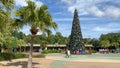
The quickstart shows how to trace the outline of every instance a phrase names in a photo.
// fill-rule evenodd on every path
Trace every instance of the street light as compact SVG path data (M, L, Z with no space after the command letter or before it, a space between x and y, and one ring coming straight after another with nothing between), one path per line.
M16 29L12 30L14 31L14 39L15 37L14 41L14 45L13 52L16 53L17 52L16 47L17 42L16 41L16 36L17 38L16 33Z

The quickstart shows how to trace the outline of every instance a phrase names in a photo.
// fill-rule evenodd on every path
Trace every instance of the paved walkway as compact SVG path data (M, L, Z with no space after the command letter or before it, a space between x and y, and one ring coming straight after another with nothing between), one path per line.
M120 68L120 54L100 54L84 55L73 55L69 58L67 58L66 59L65 54L58 54L60 53L54 54L55 53L51 54L47 54L46 57L47 58L33 58L33 68ZM6 61L0 62L0 68L9 68L7 67L12 68L27 68L27 61L28 59L26 58L24 59L16 59L11 61L13 62Z
M65 55L63 54L49 54L51 55L48 54L46 58L49 59L47 58L52 59L56 60L55 61L51 63L50 67L53 68L81 68L79 67L84 68L120 68L120 64L119 66L120 62L120 54L100 54L86 55L73 55L69 58L65 58Z
M23 58L25 59L16 59L11 61L13 62L5 61L0 62L0 68L27 68L28 60L28 58ZM32 59L33 61L33 68L50 68L50 65L53 61L54 60L42 58L34 58Z

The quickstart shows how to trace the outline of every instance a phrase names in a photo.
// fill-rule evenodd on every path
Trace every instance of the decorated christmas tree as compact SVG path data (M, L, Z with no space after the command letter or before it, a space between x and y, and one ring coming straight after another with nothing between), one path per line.
M67 46L67 47L71 52L72 53L73 53L77 50L81 51L80 50L80 49L83 50L84 49L84 45L81 31L79 18L77 9L75 9L74 13L74 17L72 25L71 35L70 36L70 40Z

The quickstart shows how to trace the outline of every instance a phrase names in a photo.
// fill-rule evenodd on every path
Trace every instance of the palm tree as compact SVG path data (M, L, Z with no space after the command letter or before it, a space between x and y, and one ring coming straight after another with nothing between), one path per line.
M22 25L26 25L26 24L31 26L31 27L30 31L32 35L31 36L31 43L29 56L28 63L28 68L32 68L32 54L33 46L34 38L37 33L39 30L43 32L50 32L51 27L52 28L56 29L57 28L57 24L54 22L53 22L52 18L47 9L48 9L47 6L43 5L40 7L36 7L35 3L31 1L27 1L28 6L21 7L18 11L17 9L16 16L19 16L18 20L22 21L22 22L18 24Z
M6 9L11 9L11 6L12 8L15 4L15 1L13 0L0 0L0 3L2 3Z
M11 8L13 8L15 4L14 1L15 0L0 0L0 3L3 5L0 5L0 32L4 32L2 31L6 32L4 31L7 30L8 22L10 24L12 20L11 18L11 14L10 11L11 13Z
M5 25L4 22L6 17L6 13L4 12L2 8L0 8L0 32L3 32L3 29Z

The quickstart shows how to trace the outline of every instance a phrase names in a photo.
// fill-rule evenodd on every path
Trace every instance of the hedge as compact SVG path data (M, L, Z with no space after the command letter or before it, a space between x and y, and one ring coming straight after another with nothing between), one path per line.
M8 60L11 61L11 59L15 59L15 55L13 53L9 53L3 52L4 53L0 53L0 61L4 60Z
M60 53L62 51L60 50L43 50L42 54L43 52L45 54L50 53Z
M29 58L28 57L29 54L21 53L14 53L2 52L4 53L0 53L0 61L4 61L5 60L11 61L13 59L25 58ZM38 55L33 55L33 58L45 58L45 55L41 54L36 54Z

